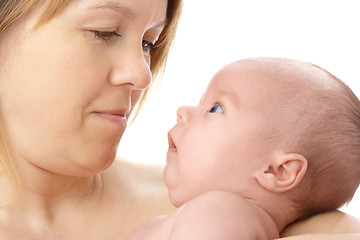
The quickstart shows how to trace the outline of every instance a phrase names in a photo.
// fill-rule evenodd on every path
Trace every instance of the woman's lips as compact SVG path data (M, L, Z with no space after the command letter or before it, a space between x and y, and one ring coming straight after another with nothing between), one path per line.
M125 111L104 111L102 112L94 112L97 116L103 119L110 121L114 123L124 125L122 124L127 124L127 120Z

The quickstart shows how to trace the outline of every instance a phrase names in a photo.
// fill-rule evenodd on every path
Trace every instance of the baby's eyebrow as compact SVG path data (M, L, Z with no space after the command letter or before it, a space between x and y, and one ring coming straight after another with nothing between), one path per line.
M231 102L237 106L241 105L240 104L240 100L238 94L236 94L236 93L232 91L228 91L220 90L219 93L220 96L223 97L228 98Z
M228 94L228 95L232 100L235 104L239 105L240 104L240 100L238 94L231 92L229 93Z
M125 6L118 2L111 1L105 2L107 3L92 6L88 8L88 10L99 9L108 9L113 10L123 15L129 19L131 19L131 20L137 17L136 13L131 9Z

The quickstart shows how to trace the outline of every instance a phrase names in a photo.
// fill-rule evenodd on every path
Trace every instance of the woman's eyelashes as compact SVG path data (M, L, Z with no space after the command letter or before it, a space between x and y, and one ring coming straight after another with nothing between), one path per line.
M211 113L224 113L222 106L220 104L216 104L208 111Z
M111 42L114 38L118 37L122 37L123 36L115 31L105 31L95 30L91 30L91 32L94 36L95 38L107 43ZM156 45L150 41L146 40L142 40L142 47L145 54L149 54L152 51L156 51L157 49Z
M115 31L103 31L95 30L91 30L92 34L93 33L95 38L98 39L99 39L105 42L110 42L115 37L119 37L123 36L119 34Z
M157 49L157 48L154 43L151 42L146 40L142 40L142 45L144 53L150 53L152 51L156 51Z

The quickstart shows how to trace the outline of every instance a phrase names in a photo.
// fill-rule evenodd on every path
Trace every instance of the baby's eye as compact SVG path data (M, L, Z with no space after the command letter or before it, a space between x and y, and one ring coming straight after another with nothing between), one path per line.
M208 111L211 113L223 113L223 109L221 105L220 104L216 104Z

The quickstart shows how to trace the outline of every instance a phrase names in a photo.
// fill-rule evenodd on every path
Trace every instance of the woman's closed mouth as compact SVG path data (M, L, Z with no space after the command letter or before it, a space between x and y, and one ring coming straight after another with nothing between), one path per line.
M115 109L117 110L112 110L96 111L92 113L96 114L99 117L103 119L105 119L118 124L126 124L127 122L127 116L129 112L127 109Z

